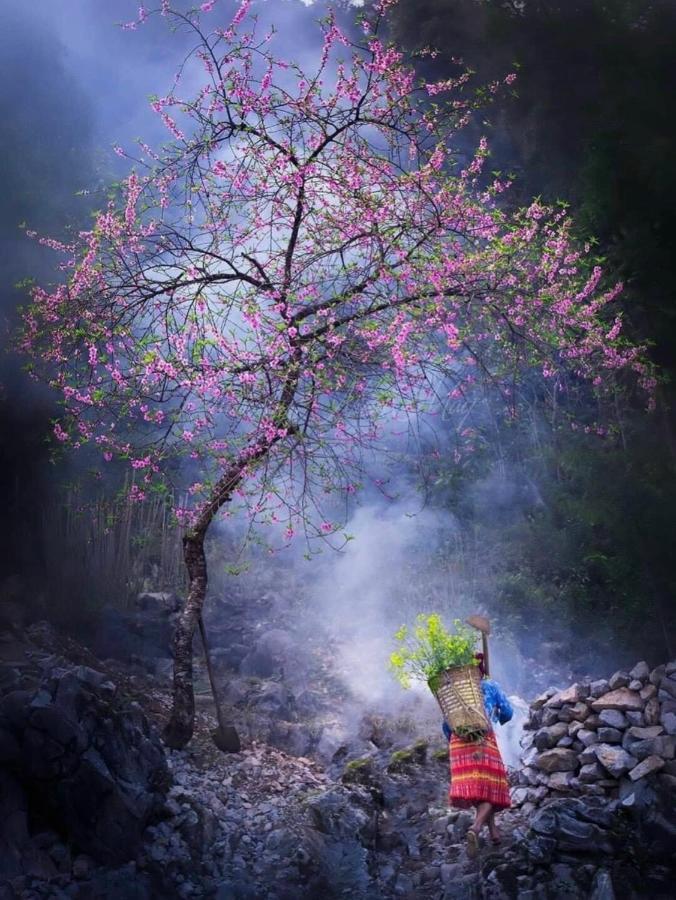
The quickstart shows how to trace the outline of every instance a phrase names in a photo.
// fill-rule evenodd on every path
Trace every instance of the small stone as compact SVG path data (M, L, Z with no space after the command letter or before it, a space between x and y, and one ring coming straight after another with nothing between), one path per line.
M581 782L586 784L598 781L603 778L605 774L600 764L596 760L593 763L582 766L579 772L578 777Z
M537 803L546 797L548 793L548 787L546 783L538 786L539 787L530 788L528 792L528 800L533 803Z
M557 744L558 747L571 748L574 742L572 737L566 735L560 739Z
M595 699L601 696L609 691L609 684L607 680L603 679L591 682L590 689L590 696Z
M629 776L632 781L637 781L646 776L659 771L664 767L664 760L658 756L649 756L643 760L634 768L629 772Z
M541 725L546 727L555 724L559 719L559 714L560 710L557 708L544 708L541 712Z
M600 727L598 730L598 738L600 742L614 744L619 744L622 740L622 732L618 729L610 727Z
M533 745L534 739L534 734L531 732L524 732L521 737L519 741L520 746L525 750L529 749Z
M557 707L561 707L567 704L574 704L582 700L589 695L590 685L582 683L575 683L569 687L556 693L547 700L544 705L546 708Z
M511 799L513 806L521 806L528 798L528 789L525 787L519 787L511 791Z
M637 679L643 681L647 681L650 671L647 661L640 661L630 670L629 674L632 679Z
M676 661L672 661L667 663L665 667L665 673L668 677L676 673Z
M663 678L659 686L659 694L664 695L661 699L668 699L669 697L676 698L676 680L669 678Z
M628 721L625 715L617 709L602 709L599 713L599 721L601 725L617 729L625 729L628 725Z
M639 696L645 701L646 701L657 695L657 688L652 684L645 684L639 692Z
M634 768L638 761L635 757L622 748L615 745L605 744L600 744L595 747L597 759L608 773L617 778Z
M639 711L627 711L625 715L630 725L638 727L641 727L645 725L645 719L643 713Z
M585 747L589 747L590 745L598 742L598 736L597 732L589 730L583 729L577 732L577 738Z
M569 771L557 771L550 775L548 781L548 785L552 790L561 791L569 790L572 786L573 776Z
M573 738L575 738L578 732L585 727L585 724L577 720L573 720L568 726L568 734Z
M648 739L636 741L631 746L630 751L639 761L654 755L665 759L673 759L675 755L676 743L676 736L668 735L663 735Z
M587 766L596 763L597 759L593 744L592 746L587 747L581 752L579 754L579 759L582 766Z
M623 671L616 671L609 679L609 687L611 692L628 686L631 680L631 679L628 673Z
M625 712L630 710L637 711L641 711L644 705L638 693L630 690L624 686L613 690L592 701L592 708L600 713L601 710L606 709L617 710Z
M670 735L676 735L676 713L670 712L666 712L660 717L660 721L666 733Z
M579 765L577 755L574 751L567 749L555 748L544 752L539 755L535 762L536 767L549 774L564 771L564 772L575 771Z
M638 740L646 740L654 738L662 734L665 729L660 725L659 725L641 727L635 726L630 727L625 734L625 739L631 742Z
M666 665L661 665L652 670L649 675L649 680L653 685L658 686L662 679L666 674Z
M545 692L540 695L533 701L529 704L531 709L537 710L543 707L548 700L557 693L557 689L553 687L549 687Z
M526 784L534 786L540 782L538 780L539 774L536 768L530 767L525 767L521 770L521 774L524 778Z
M632 679L629 684L629 689L640 692L643 688L643 684L641 680L637 679Z
M563 722L558 722L553 725L539 729L534 736L534 744L538 751L542 751L553 748L562 737L568 733L568 726Z
M530 767L534 765L536 760L538 756L538 752L537 748L533 745L522 757L522 762L525 767Z
M647 701L644 710L644 718L646 726L652 726L660 723L660 706L656 696Z
M559 712L559 720L565 722L570 722L574 720L579 721L584 721L590 714L590 709L587 703L580 701L572 705L566 705L561 708Z

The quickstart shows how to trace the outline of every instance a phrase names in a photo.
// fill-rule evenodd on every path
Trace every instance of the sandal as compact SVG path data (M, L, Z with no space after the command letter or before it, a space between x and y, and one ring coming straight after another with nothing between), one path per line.
M473 828L469 827L466 837L466 849L468 858L473 859L477 857L479 850L479 840L477 832Z

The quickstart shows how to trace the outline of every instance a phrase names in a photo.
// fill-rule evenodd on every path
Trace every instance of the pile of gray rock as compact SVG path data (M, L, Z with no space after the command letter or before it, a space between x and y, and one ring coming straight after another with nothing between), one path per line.
M164 799L171 779L162 743L138 704L124 701L106 675L85 665L51 667L37 687L26 686L20 669L0 665L0 897L80 896L79 889L88 884L93 896L114 896L121 880L137 877L127 866L141 844L147 827L164 813Z
M628 672L618 671L608 679L578 682L563 690L550 688L530 704L530 714L524 726L522 766L519 772L519 787L513 791L513 802L530 812L547 797L568 795L605 796L631 802L632 797L649 785L672 791L676 786L676 661L651 669L646 662L639 662Z

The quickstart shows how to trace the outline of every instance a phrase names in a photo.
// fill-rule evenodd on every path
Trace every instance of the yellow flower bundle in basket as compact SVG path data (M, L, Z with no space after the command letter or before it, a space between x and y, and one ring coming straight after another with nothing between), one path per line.
M411 678L426 681L438 702L445 719L456 734L467 739L478 739L490 729L484 706L481 688L481 675L475 655L476 633L463 625L459 619L454 620L454 632L446 631L438 614L420 614L416 620L416 625L411 633L405 625L394 635L400 646L390 655L390 666L402 686L409 687Z

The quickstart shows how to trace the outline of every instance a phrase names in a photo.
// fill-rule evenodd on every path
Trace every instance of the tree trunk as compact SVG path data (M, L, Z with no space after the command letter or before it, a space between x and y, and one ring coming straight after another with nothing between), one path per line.
M193 677L193 636L199 622L205 600L207 585L207 567L204 546L205 531L201 530L186 535L183 540L184 558L189 576L189 590L187 599L177 621L174 642L173 706L170 718L163 735L166 744L173 749L183 748L193 736L195 708Z
M215 486L208 502L201 508L195 525L183 538L184 559L189 577L188 597L178 619L174 639L174 659L173 704L169 721L163 732L164 741L171 748L180 749L186 746L192 737L194 729L195 703L194 699L192 642L194 633L199 624L205 600L208 580L204 540L210 524L220 508L230 500L232 490L236 488L248 468L267 456L271 448L281 437L275 436L270 440L245 449L224 473ZM298 382L298 373L294 372L293 379L287 381L282 392L283 400L277 413L273 418L286 423L285 416L293 395L287 397L290 387ZM228 726L227 742L229 751L239 744L239 738L233 726ZM214 701L218 706L218 700L214 695ZM291 431L292 426L284 425Z

